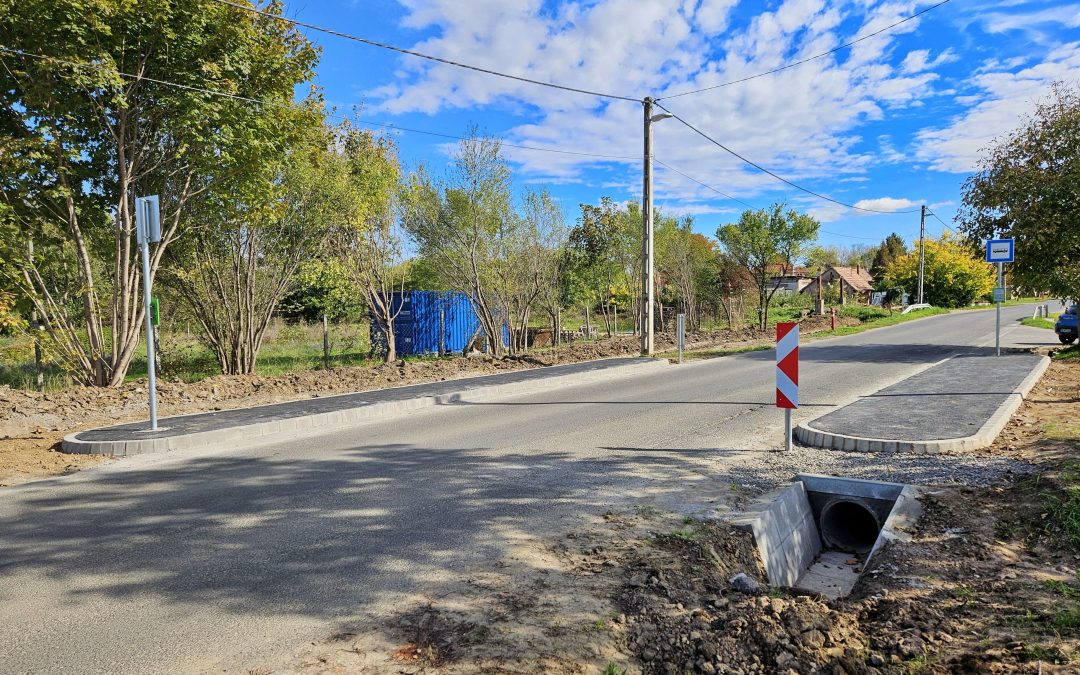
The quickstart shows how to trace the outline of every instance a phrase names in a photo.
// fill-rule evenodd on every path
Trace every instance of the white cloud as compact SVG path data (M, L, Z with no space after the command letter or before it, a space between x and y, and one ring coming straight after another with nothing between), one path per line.
M959 58L951 48L949 48L940 53L935 59L929 59L930 49L914 50L908 53L902 62L900 68L903 72L912 74L934 69L938 66L956 61Z
M877 211L883 211L892 212L907 209L917 205L919 203L905 198L879 197L879 198L859 200L853 205L861 209L871 209Z
M997 12L985 13L980 16L981 23L988 32L997 33L1027 29L1046 24L1059 24L1066 27L1073 28L1080 27L1080 4L1069 4L1030 12L1011 13Z
M1051 84L1056 81L1080 82L1080 41L1056 47L1042 62L1014 72L1005 69L984 71L976 75L966 84L976 92L970 98L971 107L951 120L941 128L923 130L917 134L917 158L930 164L931 168L941 171L965 173L975 170L981 153L996 139L1021 125L1023 115L1031 110L1034 102L1047 94Z

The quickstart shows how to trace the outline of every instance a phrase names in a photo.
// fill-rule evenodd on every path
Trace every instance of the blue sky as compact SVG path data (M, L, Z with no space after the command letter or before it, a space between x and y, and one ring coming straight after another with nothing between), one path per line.
M913 20L824 58L764 77L662 102L675 113L739 153L802 186L850 204L884 210L917 210L912 214L866 215L801 193L731 157L673 119L654 125L654 157L698 180L759 208L781 199L823 221L821 241L834 244L876 243L893 230L910 239L918 235L918 205L924 203L951 225L965 177L976 168L980 150L1015 126L1057 79L1080 85L1080 2L953 0ZM797 0L594 0L586 1L498 0L287 0L287 16L433 55L543 81L633 97L663 97L760 73L831 49L911 15L937 2ZM559 199L572 222L581 202L640 200L642 113L641 103L607 100L489 76L388 51L308 30L306 34L324 49L316 80L341 113L362 105L361 120L456 136L465 136L472 125L511 144L626 157L610 159L506 148L519 187L546 187ZM657 164L655 202L668 213L695 215L695 229L709 235L745 208ZM393 132L407 165L425 162L436 174L443 170L456 141L420 133ZM931 217L927 230L936 235L943 226Z

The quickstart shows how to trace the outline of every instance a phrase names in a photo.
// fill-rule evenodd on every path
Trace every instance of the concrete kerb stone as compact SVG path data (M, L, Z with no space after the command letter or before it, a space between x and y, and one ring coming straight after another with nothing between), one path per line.
M1011 395L1010 393L975 434L964 437L920 441L853 436L819 430L810 426L813 420L799 423L794 430L794 436L801 443L808 446L851 452L899 452L919 454L942 454L954 452L968 452L990 446L1049 366L1050 359L1044 356Z
M284 441L287 437L298 436L314 428L321 432L336 431L361 424L375 417L386 418L418 409L458 403L466 399L476 401L520 393L539 392L573 384L583 384L609 377L613 374L628 375L668 367L668 360L658 359L648 363L635 363L604 371L566 374L541 379L487 386L481 385L471 389L434 396L426 395L395 401L384 401L349 409L294 417L177 436L119 441L87 441L79 438L80 431L64 436L61 449L68 454L97 454L121 456L158 452L196 449L219 443L229 443L238 447L265 441L270 436L282 436Z

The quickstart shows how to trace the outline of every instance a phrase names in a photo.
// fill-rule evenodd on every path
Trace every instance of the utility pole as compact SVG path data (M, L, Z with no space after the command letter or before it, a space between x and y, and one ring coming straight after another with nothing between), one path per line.
M652 138L651 125L655 122L674 116L669 113L653 114L653 99L648 97L643 99L644 119L644 155L642 213L643 221L642 266L641 337L641 355L650 357L654 352L654 292L655 288L654 277L654 243L652 177Z
M918 260L918 286L917 301L920 305L924 303L924 252L925 230L926 205L921 205L920 230Z

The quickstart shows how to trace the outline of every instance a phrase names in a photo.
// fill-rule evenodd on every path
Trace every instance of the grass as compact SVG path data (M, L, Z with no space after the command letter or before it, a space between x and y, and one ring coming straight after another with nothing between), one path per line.
M603 675L627 675L628 671L626 668L620 668L617 664L609 660L603 672Z
M709 348L692 351L688 351L684 350L683 355L684 361L701 360L721 357L736 354L768 350L775 346L771 343L763 343L754 345L743 345L727 348ZM658 358L676 359L678 355L677 349L657 354Z
M1047 580L1043 583L1049 591L1053 593L1069 599L1080 598L1080 589L1061 580Z
M685 541L693 541L697 535L697 530L693 527L687 527L675 531L671 534L674 536Z
M1080 360L1080 345L1075 345L1062 349L1054 353L1053 360Z
M1021 325L1037 328L1053 330L1056 323L1052 320L1047 318L1035 317L1028 317L1021 320Z
M1073 463L1063 468L1058 477L1059 490L1044 493L1044 503L1047 514L1047 529L1058 534L1064 539L1064 543L1075 553L1080 553L1080 463ZM1078 626L1080 626L1080 614L1078 614Z
M856 326L842 326L833 331L822 332L817 335L826 336L835 336L855 334L874 328L896 325L905 322L921 318L950 313L949 309L935 307L917 310L904 314L896 312L890 315L886 313L872 318ZM861 308L865 309L878 309L876 308Z

